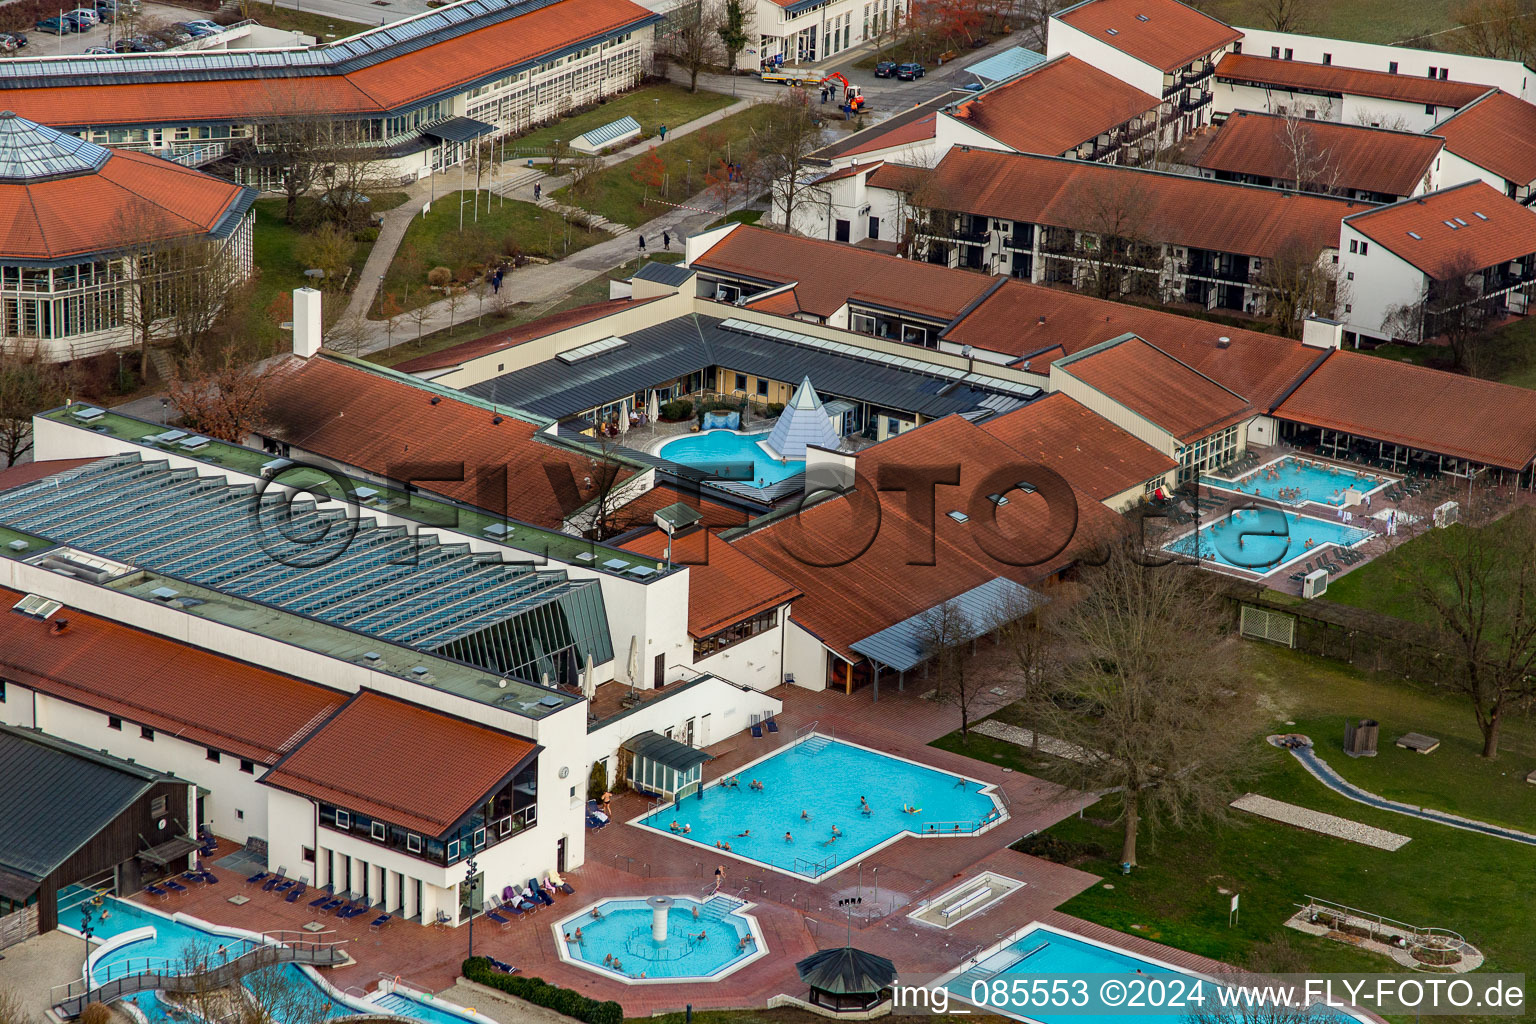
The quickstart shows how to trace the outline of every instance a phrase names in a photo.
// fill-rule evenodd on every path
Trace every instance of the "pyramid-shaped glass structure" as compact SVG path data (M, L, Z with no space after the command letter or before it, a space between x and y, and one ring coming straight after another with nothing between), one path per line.
M798 460L805 458L807 445L836 449L841 441L807 376L798 387L791 402L783 411L766 441L766 446L780 458Z

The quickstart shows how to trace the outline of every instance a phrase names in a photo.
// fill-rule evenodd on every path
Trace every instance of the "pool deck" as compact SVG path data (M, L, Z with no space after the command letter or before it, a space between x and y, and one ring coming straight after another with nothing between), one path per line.
M860 870L853 865L819 883L763 870L755 865L680 844L663 835L623 823L646 809L643 797L628 793L615 798L614 825L587 835L586 863L565 873L577 892L529 920L517 920L506 930L478 922L474 949L517 965L524 975L538 976L597 998L619 1000L629 1016L642 1016L692 1003L699 1009L761 1006L781 991L804 997L793 964L816 949L842 943L847 920L836 899L860 892ZM891 958L909 976L938 974L952 969L1018 926L1037 920L1198 970L1216 969L1214 962L1058 914L1054 908L1101 880L1091 874L1011 851L1008 845L1075 812L1085 798L1044 781L927 746L927 742L958 727L958 712L919 698L926 685L915 679L905 692L883 687L879 703L871 703L868 689L849 694L782 687L781 732L756 739L743 732L712 746L707 779L717 778L792 741L797 727L816 721L821 732L997 784L1011 800L1011 818L982 835L935 839L908 837L863 858L863 894L869 898L878 872L878 909L853 924L853 940L860 947ZM601 898L708 892L717 863L727 871L724 892L750 900L770 954L718 981L636 986L605 978L560 960L550 923ZM380 932L370 931L366 914L352 921L323 920L333 936L346 939L356 964L324 972L335 986L373 989L381 976L395 976L414 987L438 993L454 984L468 948L467 928L441 929L398 920ZM243 876L215 867L221 884L149 906L255 930L294 929L313 919L313 912L243 885ZM949 890L960 880L988 870L1027 882L1024 887L948 931L919 924L905 916L920 901ZM227 902L235 894L251 898L241 907Z

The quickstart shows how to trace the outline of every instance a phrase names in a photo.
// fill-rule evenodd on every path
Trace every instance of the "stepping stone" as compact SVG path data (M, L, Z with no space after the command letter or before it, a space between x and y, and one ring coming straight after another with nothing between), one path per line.
M1422 754L1429 754L1439 747L1440 741L1436 738L1414 732L1410 732L1398 738L1395 742L1396 747L1412 750Z

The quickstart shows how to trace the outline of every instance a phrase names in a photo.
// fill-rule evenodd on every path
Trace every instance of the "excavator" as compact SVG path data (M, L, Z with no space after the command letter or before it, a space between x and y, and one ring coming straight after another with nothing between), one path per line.
M833 72L821 80L817 87L825 87L833 83L841 83L843 94L843 105L847 108L850 115L856 115L862 111L865 101L861 86L853 85L840 72Z
M823 77L814 72L801 70L793 67L777 67L762 72L760 76L762 81L780 83L790 87L799 86L810 88L819 88L841 84L844 105L848 107L851 114L857 114L864 108L865 100L861 86L851 84L842 73L834 72Z

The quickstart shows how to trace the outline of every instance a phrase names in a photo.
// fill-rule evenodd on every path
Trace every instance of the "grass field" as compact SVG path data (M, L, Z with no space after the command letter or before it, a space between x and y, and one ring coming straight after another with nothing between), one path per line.
M373 26L354 22L328 15L292 9L264 3L252 3L249 8L250 16L260 24L272 28L291 30L314 36L321 42L328 41L353 35Z
M1322 757L1354 783L1388 796L1531 827L1536 824L1522 777L1536 762L1536 731L1528 719L1506 724L1507 752L1492 765L1479 759L1476 722L1461 701L1395 681L1370 678L1341 665L1271 647L1251 649L1254 680L1261 695L1253 720L1240 725L1253 733L1253 758L1261 772L1246 789L1413 837L1397 852L1385 852L1245 815L1201 831L1173 829L1143 837L1140 868L1123 877L1114 861L1120 845L1111 797L1050 829L1048 835L1102 847L1108 855L1078 864L1114 886L1095 886L1061 906L1063 912L1241 966L1279 938L1287 941L1307 970L1401 970L1386 958L1283 928L1283 922L1309 894L1409 922L1457 930L1489 955L1485 970L1522 970L1536 959L1536 931L1531 930L1524 881L1536 860L1532 848L1365 807L1327 790L1285 752L1262 743L1264 733L1293 728L1310 732ZM1340 752L1344 717L1369 715L1381 721L1383 746L1378 758L1351 760ZM1396 731L1411 728L1439 736L1443 746L1428 757L1389 748ZM1008 756L972 739L969 748L956 747L953 735L936 744L993 760ZM1236 927L1228 928L1229 894L1240 893L1242 912ZM1027 756L1012 765L1027 770Z
M1391 43L1416 35L1442 31L1453 27L1452 13L1464 0L1419 0L1409 5L1396 0L1350 0L1342 3L1313 2L1304 15L1300 31L1306 34L1373 43ZM1269 23L1264 16L1265 0L1209 0L1201 8L1211 15L1238 27L1269 28ZM1455 47L1450 33L1436 39L1436 47L1450 49Z
M492 256L509 253L514 246L525 254L557 260L611 236L567 223L560 213L523 202L501 199L484 190L478 193L478 221L465 198L461 231L461 199L471 194L457 191L436 199L427 215L414 218L388 269L381 297L387 292L403 311L412 309L442 297L426 287L425 273L441 265L455 271L472 264L485 264ZM381 315L376 301L372 316ZM420 265L411 267L413 253Z
M677 84L663 83L643 87L610 99L594 108L537 128L509 142L509 152L520 155L542 155L553 148L556 140L569 143L573 138L626 116L631 116L641 123L641 139L626 142L626 146L657 136L659 125L675 127L735 103L734 97L702 90L693 94Z
M669 208L656 200L660 190L662 199L680 202L705 189L707 170L739 154L772 111L768 105L759 105L723 119L705 128L656 146L651 150L662 162L663 189L653 188L636 179L636 169L650 154L644 154L605 169L592 177L581 195L569 186L555 193L555 198L599 214L611 221L634 227L654 218Z

